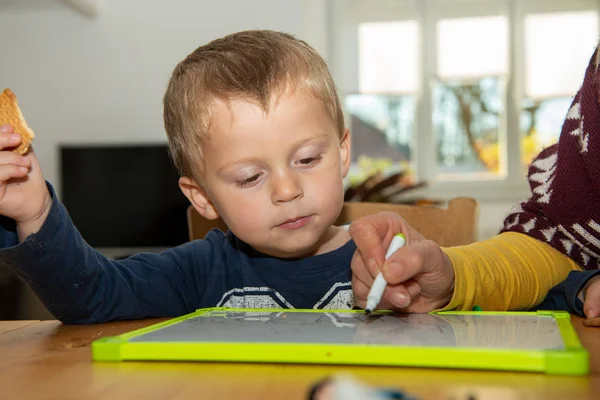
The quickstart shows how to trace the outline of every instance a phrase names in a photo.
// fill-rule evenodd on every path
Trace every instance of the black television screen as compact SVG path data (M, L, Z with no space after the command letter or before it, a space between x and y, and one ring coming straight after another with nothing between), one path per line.
M73 221L85 240L94 247L170 247L186 242L188 238L186 211L189 203L178 187L178 175L170 160L167 145L150 145L110 146L60 146L61 184L61 198Z

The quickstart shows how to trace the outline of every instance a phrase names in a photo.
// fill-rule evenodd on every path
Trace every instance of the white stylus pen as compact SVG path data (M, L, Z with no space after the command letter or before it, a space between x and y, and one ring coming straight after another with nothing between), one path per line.
M381 299L386 288L387 284L381 272L379 272L375 279L373 284L369 292L365 309L365 311L368 315L375 310ZM402 233L398 233L393 238L388 248L385 258L386 260L400 248L404 246L406 242L406 238Z

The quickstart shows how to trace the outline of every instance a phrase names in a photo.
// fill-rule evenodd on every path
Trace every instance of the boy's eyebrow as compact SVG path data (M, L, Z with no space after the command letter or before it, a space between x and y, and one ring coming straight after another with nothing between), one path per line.
M308 142L320 139L326 138L330 135L328 133L324 132L322 133L318 133L313 136L310 137L302 140L295 144L296 147L299 147L303 145Z
M259 161L257 158L253 157L247 157L249 158L245 158L229 163L228 163L222 166L217 170L217 174L221 173L223 171L239 164L249 164L254 163Z
M217 170L217 174L218 174L227 169L239 164L247 164L254 163L260 160L255 157L248 157L229 163L222 166ZM320 139L327 138L329 133L319 133L314 136L304 139L295 144L296 147L300 147L306 143L312 141Z

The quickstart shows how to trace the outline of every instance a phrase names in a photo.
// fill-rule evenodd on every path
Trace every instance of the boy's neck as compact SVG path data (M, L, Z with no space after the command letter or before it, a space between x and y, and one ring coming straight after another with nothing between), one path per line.
M342 227L335 226L331 226L327 232L323 237L321 241L321 244L316 251L314 255L317 255L327 253L336 250L346 244L351 238L348 230Z

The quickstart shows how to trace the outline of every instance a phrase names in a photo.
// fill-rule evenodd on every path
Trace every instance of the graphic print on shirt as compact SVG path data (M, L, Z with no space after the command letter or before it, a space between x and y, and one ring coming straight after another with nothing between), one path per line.
M314 307L316 309L328 309L335 310L352 309L355 305L351 282L338 282L332 286L332 287Z
M252 308L256 309L271 308L294 308L280 293L275 290L268 287L246 287L244 288L235 288L226 292L217 304L217 307L240 308Z
M217 307L262 309L267 308L295 308L277 291L269 287L246 287L242 288L237 288L227 291L216 305ZM330 289L313 307L316 309L352 309L355 303L350 281L335 283Z

